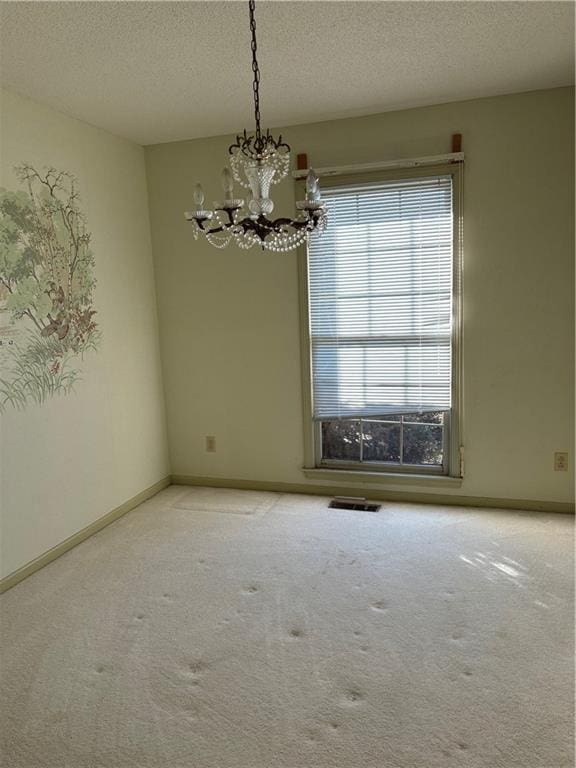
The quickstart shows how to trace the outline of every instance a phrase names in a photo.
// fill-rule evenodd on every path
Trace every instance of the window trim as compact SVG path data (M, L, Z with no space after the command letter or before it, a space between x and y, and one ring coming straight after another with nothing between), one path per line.
M353 473L364 472L381 473L384 481L386 475L405 477L408 482L411 475L460 478L463 474L463 420L462 416L463 390L463 329L462 306L463 280L463 250L462 245L463 223L463 162L455 162L444 165L437 165L330 177L330 187L434 176L451 176L453 187L453 278L452 307L453 319L451 344L452 354L452 404L445 429L445 437L448 441L447 460L439 471L437 467L417 465L410 467L389 464L351 462L321 459L321 423L313 420L313 395L309 301L308 252L305 246L298 249L299 296L301 341L301 361L304 431L304 470L334 470ZM297 188L304 183L298 179Z

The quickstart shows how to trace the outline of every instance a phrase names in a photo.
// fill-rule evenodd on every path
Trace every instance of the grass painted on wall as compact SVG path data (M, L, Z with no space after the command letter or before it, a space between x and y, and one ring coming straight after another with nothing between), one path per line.
M96 282L94 275L94 258L90 245L91 235L87 230L85 218L79 207L79 193L76 180L70 173L52 168L39 172L29 164L23 163L15 168L16 175L26 189L18 191L0 189L0 411L9 405L22 409L29 402L42 403L49 397L70 392L80 377L80 363L85 353L98 349L100 332L94 318L93 294Z

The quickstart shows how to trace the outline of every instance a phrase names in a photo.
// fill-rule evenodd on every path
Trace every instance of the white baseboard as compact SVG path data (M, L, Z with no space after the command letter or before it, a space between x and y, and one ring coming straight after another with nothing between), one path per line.
M328 496L356 496L361 495L374 500L392 501L474 507L479 507L574 514L575 508L572 503L540 500L466 496L453 494L437 493L413 492L372 488L365 485L337 485L305 484L198 476L172 474L171 479L172 484L228 488L243 490L256 490Z
M199 476L181 475L175 474L164 478L152 485L27 564L0 580L0 594L4 592L116 520L171 484L256 490L329 496L341 495L348 496L358 495L360 488L356 486L338 486L311 484L304 484ZM574 513L574 504L569 503L524 499L475 497L450 494L394 491L363 488L363 492L375 500L402 501L407 502L534 511L539 512Z
M144 490L57 545L20 568L0 580L0 594L4 592L43 567L119 518L169 485L171 481L169 475Z

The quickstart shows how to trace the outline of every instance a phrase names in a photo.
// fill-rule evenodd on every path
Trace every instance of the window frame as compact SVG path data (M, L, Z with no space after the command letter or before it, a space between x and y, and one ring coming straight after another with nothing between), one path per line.
M305 246L298 249L299 295L300 305L301 354L304 430L304 469L330 469L348 472L366 472L409 476L418 475L462 478L463 474L463 425L462 412L463 390L462 352L463 346L462 290L463 284L463 249L462 245L463 225L463 161L384 171L378 171L327 177L331 187L355 184L370 184L387 181L450 175L452 179L453 231L452 335L451 340L452 359L451 408L446 414L443 436L445 451L443 465L400 465L395 463L351 461L321 458L321 422L313 419L313 392L309 301L308 250ZM302 181L298 180L297 185L302 185Z

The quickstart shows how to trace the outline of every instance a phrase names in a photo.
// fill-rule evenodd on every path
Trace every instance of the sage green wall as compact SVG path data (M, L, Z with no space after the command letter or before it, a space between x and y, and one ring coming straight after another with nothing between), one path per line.
M573 364L574 90L560 88L282 129L295 154L305 151L317 167L450 152L450 134L461 131L465 153L464 416L466 467L462 488L438 491L462 495L570 502L573 498L573 473L553 472L553 451L573 451ZM202 181L209 201L220 198L219 177L231 136L146 147L146 154L172 470L176 474L302 483L303 438L296 255L214 248L202 241L195 242L182 212L192 207L193 183ZM278 215L293 212L294 186L288 181L274 189ZM216 435L217 453L205 453L204 436ZM417 491L434 492L437 488L418 486Z
M41 171L46 165L72 172L77 178L96 263L95 318L103 334L98 353L88 353L82 365L82 378L71 395L54 397L39 405L31 403L21 412L8 407L2 418L1 451L2 575L9 574L169 474L159 351L157 317L143 148L9 92L1 92L1 186L12 190L21 189L12 167L25 160Z

